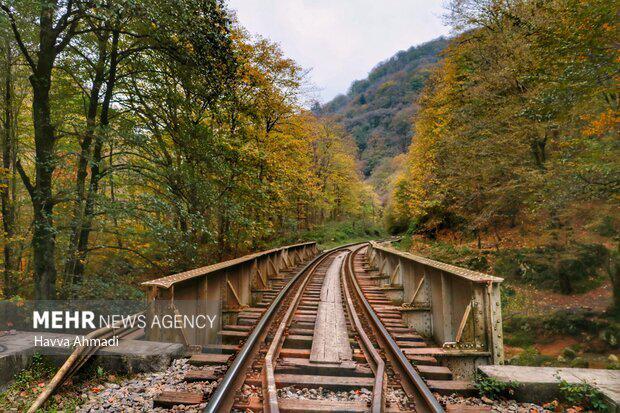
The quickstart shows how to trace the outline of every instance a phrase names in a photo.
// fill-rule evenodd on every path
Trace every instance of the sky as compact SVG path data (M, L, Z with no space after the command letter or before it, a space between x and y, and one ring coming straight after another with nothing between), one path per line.
M376 64L387 59L399 51L449 33L449 28L445 26L442 20L444 0L228 0L229 7L237 12L238 21L253 34L259 34L280 44L286 55L293 59L306 69L310 69L310 82L315 87L318 100L324 103L341 93L346 93L352 81L365 78Z

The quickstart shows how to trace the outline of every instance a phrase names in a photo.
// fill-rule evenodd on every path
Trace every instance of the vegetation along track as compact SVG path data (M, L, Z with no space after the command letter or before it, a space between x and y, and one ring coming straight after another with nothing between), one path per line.
M276 296L250 332L246 332L246 339L209 401L205 412L237 411L298 412L344 411L351 412L403 412L443 412L442 407L434 397L418 369L413 368L410 360L399 348L420 342L417 334L399 329L395 340L383 324L382 316L393 314L382 312L376 313L365 294L373 294L372 286L364 284L368 275L363 267L365 244L353 244L326 251L311 261L292 277ZM447 378L445 368L427 365L422 372L433 377ZM202 359L205 355L194 355L194 360ZM432 360L428 357L418 360L428 363Z

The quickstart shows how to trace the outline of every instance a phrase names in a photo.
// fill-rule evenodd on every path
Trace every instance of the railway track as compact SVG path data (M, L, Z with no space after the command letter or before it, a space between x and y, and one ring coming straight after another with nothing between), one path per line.
M431 357L404 355L402 348L422 348L423 338L395 322L397 314L375 287L365 267L365 244L355 244L327 251L312 260L295 274L289 274L281 283L281 290L273 292L270 303L263 302L260 307L245 310L240 314L238 326L225 326L221 333L224 344L203 349L212 352L192 355L189 364L209 366L187 374L196 380L220 380L218 387L210 398L204 412L236 411L241 412L443 412L442 408L426 384L431 379L449 382L452 376ZM168 395L168 406L182 403L181 398ZM245 340L242 346L230 343L235 340ZM412 356L420 364L416 369L412 365ZM216 373L225 371L222 378ZM156 400L157 405L166 406Z
M206 382L219 381L218 388L211 400L225 399L219 395L227 394L234 388L238 388L242 374L247 368L248 361L257 355L258 345L266 340L267 328L272 321L278 307L289 302L289 293L297 288L297 280L312 266L313 261L302 263L285 271L281 271L279 279L272 281L271 288L262 292L260 301L256 303L256 307L248 307L239 312L236 323L224 325L218 333L220 343L203 346L194 350L188 361L192 367L185 375L185 382ZM200 392L187 392L167 391L158 395L153 402L154 407L168 408L179 405L197 405L204 402L204 395ZM231 406L228 402L228 411Z
M222 326L217 344L193 347L188 362L191 367L184 375L184 382L208 385L210 391L217 384L214 392L206 396L199 386L184 386L194 391L164 391L154 398L152 407L171 408L182 404L195 411L216 412L404 412L444 412L443 408L433 394L467 393L473 390L471 383L454 380L451 369L440 365L434 355L444 351L408 327L401 314L403 307L393 305L380 284L381 275L370 267L366 256L367 243L358 243L335 248L280 272L261 293L261 299L251 307L241 308L234 323Z
M377 286L376 277L366 264L365 254L360 254L351 259L350 278L355 286L355 290L364 306L364 311L371 321L371 325L380 341L379 345L385 350L386 357L392 361L391 365L396 366L395 371L398 375L410 379L405 383L411 383L416 389L421 387L420 381L424 381L427 388L434 393L445 395L456 393L463 395L475 395L477 392L470 381L454 380L454 374L449 367L441 366L436 356L445 355L445 350L441 347L437 347L433 341L429 341L409 327L403 319L403 307L394 305L385 295L385 290ZM428 403L433 403L430 393L426 392L422 396L428 399ZM411 394L416 394L413 388L409 387Z

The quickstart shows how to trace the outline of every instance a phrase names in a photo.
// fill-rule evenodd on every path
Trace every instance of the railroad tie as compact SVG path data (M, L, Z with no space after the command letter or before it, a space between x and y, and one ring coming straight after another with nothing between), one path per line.
M341 293L340 278L340 271L345 254L341 253L336 257L327 270L321 290L310 356L310 362L317 363L339 363L352 360L352 349L349 340Z

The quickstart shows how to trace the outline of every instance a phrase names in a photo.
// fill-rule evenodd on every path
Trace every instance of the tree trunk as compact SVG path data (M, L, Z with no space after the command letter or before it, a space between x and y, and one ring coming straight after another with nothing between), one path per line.
M83 271L83 263L79 248L80 240L85 218L86 184L89 162L96 161L91 157L92 143L95 137L100 93L104 80L104 73L107 54L107 46L108 40L105 36L99 42L99 54L95 69L95 74L89 97L89 102L86 119L86 132L80 144L81 149L77 167L75 195L73 217L70 229L71 233L64 271L64 280L67 285L72 287L81 283Z
M76 238L76 246L74 257L74 262L71 268L72 272L72 278L76 284L81 283L85 269L85 263L89 249L89 240L96 208L96 202L99 191L99 183L103 176L102 164L104 137L108 133L109 121L109 112L115 84L118 64L118 47L120 34L118 30L114 30L112 34L112 40L110 54L110 65L108 77L106 81L106 89L101 106L101 112L99 122L99 131L93 134L94 140L94 145L92 155L90 175L90 179L84 203L83 217ZM103 81L103 71L101 74Z
M620 315L620 244L618 244L615 253L612 253L609 258L609 269L608 271L612 282L613 290L613 306L612 310L616 315Z
M36 184L30 190L34 213L33 221L34 225L32 243L34 259L35 300L47 300L56 298L56 279L57 273L55 263L56 246L55 241L55 231L53 223L53 210L52 179L55 166L54 152L55 136L51 118L49 97L51 77L51 63L48 71L42 70L37 74L31 76L30 80L33 87L33 117L35 141L35 164Z
M571 273L573 273L572 266L572 260L570 259L563 258L562 253L558 252L555 257L555 267L557 272L559 285L561 293L566 294L572 294L574 291L571 278Z
M56 137L51 115L50 94L54 64L57 57L76 34L80 21L86 10L92 6L69 1L60 5L58 1L47 1L39 0L40 14L36 24L38 38L36 42L36 58L31 57L31 52L24 43L11 8L1 3L2 9L8 16L14 37L23 57L32 72L29 78L32 88L32 111L34 131L35 157L35 180L33 184L18 160L15 165L30 196L33 207L33 230L32 243L34 268L35 300L47 300L56 298L56 278L57 274L55 262L56 244L53 216L54 201L52 190L55 165L55 151Z
M0 183L0 195L3 227L5 240L4 251L4 278L3 289L4 297L8 298L15 294L17 286L15 282L19 269L20 262L19 253L20 248L15 239L16 233L16 210L14 201L15 189L15 168L16 146L14 122L15 116L14 111L12 70L13 60L10 41L5 42L6 55L4 102L4 111L2 145L2 164L5 174Z
M35 294L35 300L45 300L56 299L56 280L57 274L55 262L56 248L55 230L53 222L53 212L54 202L52 190L53 174L55 167L55 145L56 139L54 127L51 118L50 95L52 73L55 59L58 52L56 44L57 36L54 30L54 4L42 8L40 23L40 37L37 63L29 80L32 86L33 93L32 102L35 149L35 184L31 185L25 173L20 172L31 197L33 206L33 222L34 226L32 240L34 268Z
M530 143L530 145L535 164L539 169L544 170L547 157L546 153L547 137L545 136L542 138L534 138Z

